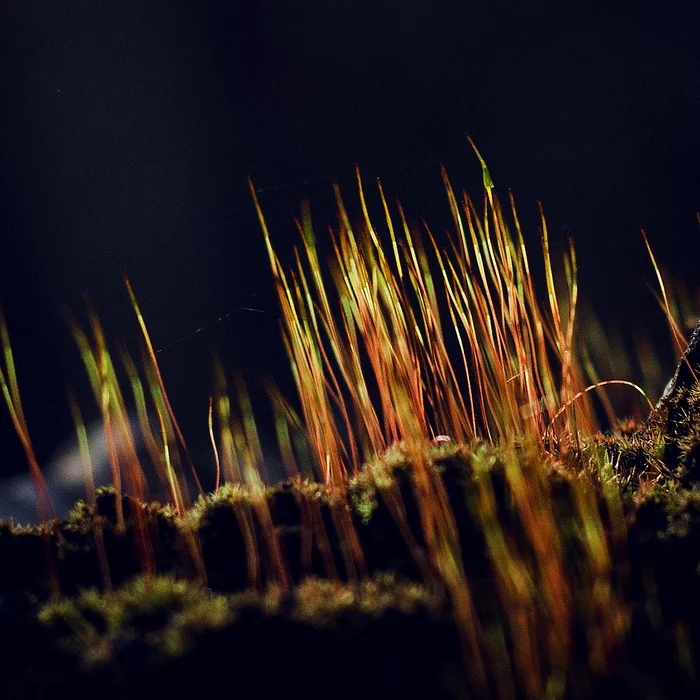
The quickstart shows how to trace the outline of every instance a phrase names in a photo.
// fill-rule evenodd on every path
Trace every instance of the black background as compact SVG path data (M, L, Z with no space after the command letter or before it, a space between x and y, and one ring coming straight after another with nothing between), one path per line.
M66 302L84 322L83 294L89 290L111 339L122 338L135 352L139 333L118 271L128 269L156 347L164 347L242 305L275 311L276 300L261 235L245 180L252 175L281 256L288 260L297 238L292 220L301 198L310 197L319 233L333 220L331 183L337 180L354 208L353 165L359 164L368 183L380 176L389 196L401 198L411 218L425 217L439 231L449 224L438 164L445 163L455 185L480 198L481 172L463 134L470 133L486 159L500 193L513 189L531 244L538 246L536 199L542 200L556 246L571 232L577 243L582 291L605 322L632 338L636 328L651 326L659 340L668 343L664 318L646 285L655 281L638 228L644 225L661 262L696 288L699 232L694 213L700 208L700 62L696 2L349 2L293 2L9 0L0 9L0 96L0 294L13 340L30 428L43 463L71 433L70 413L63 399L66 379L77 386L86 415L96 413L60 305ZM252 385L267 370L289 386L275 313L239 312L160 353L165 380L186 434L205 471L210 467L206 421L212 348L217 347L228 370L240 370ZM0 471L7 473L25 469L5 408L0 408Z

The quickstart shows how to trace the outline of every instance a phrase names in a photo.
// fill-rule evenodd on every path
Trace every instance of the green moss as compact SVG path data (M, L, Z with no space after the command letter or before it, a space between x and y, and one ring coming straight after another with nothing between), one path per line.
M382 652L383 659L375 655L364 661L365 669L380 669L384 660L388 669L363 677L363 667L358 667L342 682L357 693L364 683L386 683L382 676L395 665L397 649L411 658L429 641L445 651L442 662L451 666L453 676L459 673L459 644L432 596L419 584L405 584L383 575L354 586L316 579L307 580L290 593L274 587L260 594L250 591L226 596L213 594L207 589L168 577L151 579L137 578L113 592L85 591L72 598L46 604L38 612L38 618L57 653L65 655L64 668L76 669L88 686L118 664L122 675L139 674L140 687L160 684L161 690L189 687L194 679L185 677L186 670L200 662L218 664L223 657L239 672L239 691L247 685L245 674L260 666L261 642L272 653L282 654L271 677L280 679L278 686L302 691L309 677L297 674L277 676L286 667L317 668L318 681L329 678L316 659L336 673L348 663L361 659L367 648ZM403 670L408 677L425 683L424 672L428 668L433 679L435 697L445 696L433 661L425 661L422 667L414 661L414 669ZM294 635L315 644L310 648L303 645L279 646ZM315 684L307 690L307 697L322 697L329 687ZM263 695L271 683L262 676L251 679ZM376 636L359 642L370 627ZM91 622L97 615L104 621L99 626ZM351 697L341 690L338 697ZM393 681L400 688L404 681Z
M452 659L462 658L449 597L424 584L425 570L436 572L438 563L427 547L411 449L398 443L348 480L346 495L333 495L321 485L299 479L255 492L243 486L224 485L217 493L204 496L180 519L171 507L122 497L126 528L122 534L116 527L116 495L113 489L100 489L96 508L78 502L66 520L33 529L0 522L0 551L8 564L0 577L0 613L8 596L30 591L28 607L40 625L26 637L42 653L47 685L88 674L85 688L100 688L116 666L129 678L153 678L153 688L180 686L186 669L205 668L209 657L217 658L217 645L244 655L252 668L251 648L263 655L263 640L278 639L290 648L306 643L318 653L326 644L346 655L350 637L361 650L376 630L385 629L385 644L418 643L416 634L426 635ZM697 588L700 559L700 485L694 477L698 441L698 392L687 390L657 410L646 425L623 434L582 439L569 451L543 459L540 451L524 443L501 448L482 441L469 445L426 443L421 456L437 487L444 488L460 543L450 549L455 569L464 571L487 649L501 660L493 668L508 669L503 660L518 652L508 606L519 605L544 630L551 622L552 599L548 598L547 567L553 565L539 548L535 522L556 529L549 546L568 581L576 658L576 678L587 678L588 639L604 626L605 615L628 615L637 637L681 668L673 630L682 629L685 648L697 643L700 621L684 613ZM350 514L371 578L354 582L343 568L344 544L338 514ZM262 511L269 514L293 586L289 591L273 584ZM143 578L135 535L135 513L142 515L155 555L155 577ZM114 590L101 590L96 535L102 532ZM194 534L209 578L206 587L196 582L187 540ZM48 540L65 598L51 601L46 556ZM249 537L258 551L256 590L249 589ZM504 581L516 571L520 573L510 599L502 596ZM457 662L450 670L430 671L454 677L463 668ZM338 580L328 579L327 560L333 560ZM518 497L517 488L524 488L533 512ZM412 545L396 519L398 511L412 539ZM605 551L614 568L605 570Z
M101 592L96 589L89 589L72 598L49 603L41 607L37 614L39 620L60 647L79 658L82 667L105 664L114 658L116 648L135 639L145 639L152 649L168 656L181 656L189 649L198 635L226 627L233 621L233 611L224 597L212 594L210 590L170 577L143 578L137 577L115 591Z

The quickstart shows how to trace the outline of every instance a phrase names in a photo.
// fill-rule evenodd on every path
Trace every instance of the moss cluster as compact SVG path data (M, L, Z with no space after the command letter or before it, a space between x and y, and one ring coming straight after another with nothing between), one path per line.
M165 692L177 698L228 682L240 697L297 691L311 697L377 697L391 691L411 697L463 697L465 649L453 621L453 598L425 583L425 564L415 558L428 547L410 450L400 443L348 480L344 496L299 478L257 493L230 484L199 500L183 519L169 507L122 497L126 528L117 530L115 490L99 489L96 509L79 502L66 520L32 528L0 523L0 621L14 645L0 657L6 698L42 697L55 683L71 684L78 696L147 697ZM520 476L552 507L546 516L556 528L572 597L572 658L581 660L568 667L565 696L575 698L610 692L623 697L676 697L696 689L694 650L700 648L700 613L695 602L700 591L700 386L683 387L661 402L645 425L621 435L594 438L542 463L541 453L522 444L506 450L487 444L427 446L423 466L443 484L459 537L460 560L489 649L513 654L516 644L508 626L494 541L502 542L515 563L533 579L532 610L546 622L552 615L539 551L517 491ZM603 579L594 570L590 531L599 523L613 563L611 599L625 617L620 645L605 668L591 671L591 629L605 630L605 612L595 612L595 596ZM269 513L291 585L286 591L278 585L263 540L269 536L259 515L262 502ZM368 578L355 581L346 565L347 548L338 519L347 514L361 546ZM134 523L144 523L154 555L150 574L144 577ZM96 533L105 550L111 586L105 589ZM195 536L207 578L204 583L189 541ZM260 552L251 588L250 538ZM63 596L51 597L51 561ZM624 522L624 539L614 534Z
M38 698L56 684L73 688L73 697L150 698L154 696L185 697L192 693L208 694L227 687L238 697L274 697L279 694L312 697L373 697L393 690L409 696L413 693L435 697L453 697L449 687L459 683L461 661L455 631L423 586L399 582L386 575L352 586L311 578L289 593L274 588L260 595L250 591L227 596L171 577L137 578L114 592L84 591L77 596L42 605L38 613L38 626L46 643L41 668L33 669L32 685Z

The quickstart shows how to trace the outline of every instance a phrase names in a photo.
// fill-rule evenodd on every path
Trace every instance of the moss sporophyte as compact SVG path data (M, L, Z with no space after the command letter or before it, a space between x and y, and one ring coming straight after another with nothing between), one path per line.
M485 163L475 147L484 174L483 205L455 192L443 168L442 176L454 230L440 243L426 222L414 227L400 202L389 203L380 182L370 196L357 172L360 216L354 224L336 186L338 225L324 242L332 252L329 267L322 266L308 203L296 223L302 241L291 270L280 264L254 186L250 186L280 300L282 335L298 392L295 402L268 386L286 482L271 486L263 477L265 460L245 383L216 365L206 421L216 468L215 491L204 493L168 395L143 315L126 274L124 280L143 338L145 364L119 353L129 384L122 387L96 312L89 312L89 331L70 321L103 422L112 484L95 484L88 435L77 398L70 398L85 478L85 497L64 520L55 517L48 487L32 447L7 327L0 316L0 388L29 465L40 525L0 524L0 615L11 646L1 657L4 698L41 698L60 682L80 697L182 697L220 685L222 669L231 669L232 689L243 698L297 692L309 697L404 697L493 698L688 697L699 691L696 662L700 628L696 601L700 560L700 394L697 331L688 345L654 256L663 307L681 358L674 380L655 407L641 387L625 378L598 376L586 328L577 326L577 261L572 241L563 256L563 278L556 277L543 208L540 204L541 258L536 265L527 248L512 193L503 207ZM637 417L619 421L608 388L639 393ZM148 499L148 475L163 484L164 504Z

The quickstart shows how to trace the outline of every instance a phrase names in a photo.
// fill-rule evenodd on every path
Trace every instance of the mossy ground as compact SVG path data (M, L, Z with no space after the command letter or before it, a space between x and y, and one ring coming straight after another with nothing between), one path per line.
M4 522L0 527L0 613L7 643L2 653L3 698L42 698L59 684L76 697L177 697L227 686L238 697L267 697L298 692L308 697L378 697L390 693L406 697L465 697L464 655L451 615L453 600L430 585L389 504L398 497L418 551L425 548L409 453L398 444L348 481L345 499L319 485L298 478L255 494L247 488L227 486L199 501L182 519L170 507L123 498L126 532L117 532L115 492L110 487L99 490L96 509L79 502L67 519L28 529ZM695 653L700 644L700 469L700 387L694 386L661 403L646 424L625 434L591 439L543 463L526 445L505 451L483 442L465 446L449 444L426 448L427 465L444 483L458 531L462 563L492 657L487 685L496 694L497 645L513 653L514 640L509 637L488 528L477 494L492 493L496 520L507 544L535 577L537 557L522 512L513 506L512 480L506 475L513 458L522 474L545 473L552 514L563 547L562 558L572 594L572 662L567 671L565 697L689 697L698 690ZM591 592L594 588L576 493L582 488L592 495L612 553L616 599L629 615L622 641L602 671L590 669ZM252 534L259 548L266 534L255 501L266 501L292 585L281 588L263 548L253 572L246 538ZM358 581L348 574L346 544L338 534L338 510L350 515L364 555L368 577ZM133 529L137 510L143 514L154 555L151 572L145 576ZM96 532L102 533L112 588L103 586ZM611 488L625 524L625 541L615 541ZM197 536L207 578L203 582L189 543L192 532ZM53 560L62 596L51 595L49 560ZM539 588L533 608L547 615L548 594Z

